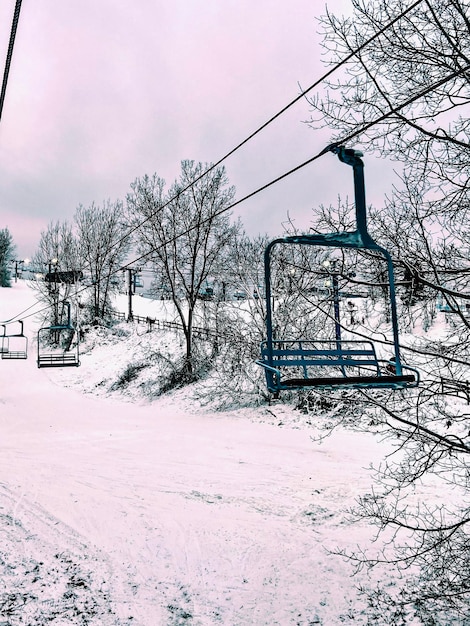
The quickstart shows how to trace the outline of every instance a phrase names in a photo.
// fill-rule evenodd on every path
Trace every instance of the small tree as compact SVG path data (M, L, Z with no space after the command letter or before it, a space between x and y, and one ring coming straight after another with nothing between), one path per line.
M218 167L203 175L209 169L209 165L187 160L181 162L181 173L179 179L172 184L166 197L164 193L165 182L156 175L137 179L131 186L132 191L127 199L130 224L138 224L144 217L145 221L138 231L137 239L140 252L151 260L156 272L169 291L184 332L186 346L183 372L191 378L195 372L193 328L201 290L212 274L225 249L233 242L238 227L230 223L229 215L225 210L233 199L235 191L229 184L224 167Z
M14 248L12 236L8 228L0 229L0 287L11 287L9 264L14 254Z
M127 235L123 205L120 201L112 202L108 200L100 208L93 203L88 207L79 206L76 211L75 217L81 266L91 281L91 298L89 304L89 318L96 320L104 320L111 310L110 296L116 289L116 274L122 266L131 244L130 239Z

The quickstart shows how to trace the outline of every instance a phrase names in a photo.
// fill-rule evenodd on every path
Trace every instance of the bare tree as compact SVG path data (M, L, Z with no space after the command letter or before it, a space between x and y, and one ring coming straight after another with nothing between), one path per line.
M467 3L460 0L424 1L348 62L346 71L337 82L328 84L328 96L318 96L310 101L315 112L310 123L336 129L336 139L358 132L356 142L401 163L402 181L384 206L372 216L371 222L384 245L390 247L407 278L413 281L414 298L420 285L427 285L440 292L451 307L456 305L456 297L468 298L468 241L470 145L468 139L469 121L462 113L469 104L470 54L470 26ZM354 16L344 20L329 13L322 21L325 34L325 46L332 62L348 54L386 23L403 11L407 3L397 2L353 0ZM418 100L360 134L362 127L440 81L444 82Z
M70 223L57 221L48 225L47 230L41 233L38 249L32 260L32 266L37 270L38 278L32 285L39 293L39 298L49 305L45 318L49 324L56 325L62 323L62 316L68 312L63 305L74 293L74 280L64 282L60 280L60 273L69 272L79 278L76 273L80 266L77 242Z
M215 297L206 304L223 338L215 370L212 374L213 388L206 384L205 394L215 396L220 406L233 406L234 401L240 404L248 404L259 401L270 401L271 397L267 391L264 370L254 362L261 357L260 344L266 337L266 303L264 254L272 238L261 236L252 239L242 232L234 241L224 260L225 269L220 275L224 279L223 290L216 279ZM331 290L325 287L325 281L331 281L331 274L324 263L328 260L328 252L311 247L295 245L283 246L281 242L272 252L270 261L273 322L273 331L276 339L295 340L303 339L312 340L324 338L335 331L335 320ZM290 223L285 235L296 235L295 228ZM217 298L217 294L224 294L222 299Z
M208 326L216 330L217 337L212 356L213 369L209 378L199 392L199 396L202 401L217 402L219 408L245 405L266 400L267 396L261 368L254 363L259 356L259 347L265 333L264 325L265 311L263 262L264 249L268 241L267 237L261 236L251 239L241 230L225 251L213 273L213 295L204 302Z
M218 167L203 175L209 165L187 160L181 162L181 174L165 194L165 182L156 175L137 179L131 186L132 190L127 199L130 224L136 224L144 218L144 222L138 231L137 237L140 253L150 260L161 280L169 290L178 318L182 325L186 344L185 361L181 372L191 378L195 373L193 329L202 290L216 269L222 254L233 241L238 227L230 223L229 213L225 211L234 197L235 189L229 185L224 167Z
M463 0L425 0L349 61L345 73L327 87L327 93L311 99L312 125L334 127L336 140L357 132L355 143L400 163L401 179L383 207L371 211L369 223L373 236L392 252L399 273L402 315L407 312L410 330L418 319L426 331L436 311L436 300L440 297L449 311L446 336L433 340L424 335L404 344L403 351L421 370L424 381L420 389L405 396L361 394L368 418L367 427L386 429L400 446L398 454L383 465L379 473L376 497L362 502L360 514L377 522L384 533L393 532L381 556L359 553L352 556L360 563L372 566L381 561L409 569L409 581L396 598L390 598L381 589L374 601L393 602L428 624L446 623L451 619L469 618L468 564L470 558L468 492L468 412L463 402L449 401L444 380L453 384L453 394L463 389L470 376L468 361L470 321L468 315L470 267L469 258L470 155L468 115L463 114L470 104L470 19L468 3ZM407 2L381 0L352 0L353 17L339 18L330 13L323 18L324 43L330 62L338 61L406 8ZM419 484L430 485L434 480L447 488L441 501L410 499L410 492ZM396 112L402 103L425 90L426 95ZM361 133L361 129L391 110L395 112Z
M105 319L111 310L110 296L116 290L117 282L117 275L123 264L130 247L130 240L127 234L123 205L121 201L112 202L108 200L100 207L93 203L88 207L78 206L75 215L79 245L79 253L83 270L91 282L91 298L88 304L90 317L96 321Z

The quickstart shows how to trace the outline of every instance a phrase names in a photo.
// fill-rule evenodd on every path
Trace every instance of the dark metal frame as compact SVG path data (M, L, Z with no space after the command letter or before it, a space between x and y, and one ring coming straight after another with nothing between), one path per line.
M28 351L28 338L24 335L23 320L16 320L20 325L20 332L14 333L7 333L6 324L2 324L3 330L3 334L1 337L1 346L0 351L2 359L11 360L22 360L27 359ZM10 339L14 338L15 344L20 340L22 349L10 350Z
M285 389L309 387L324 388L348 387L353 388L388 388L397 389L417 386L419 382L419 372L413 368L403 365L400 353L395 284L392 259L388 251L373 240L367 230L364 172L364 166L361 159L362 153L355 150L336 146L331 148L340 160L353 167L356 217L356 230L324 234L307 234L274 239L266 248L264 257L266 298L266 339L261 346L261 360L257 362L265 371L268 390L275 393ZM367 350L358 347L346 349L345 344L361 344L365 342L349 342L335 340L334 347L328 345L318 347L319 341L288 341L275 339L273 335L271 273L271 252L278 244L292 244L318 246L345 249L362 249L374 251L382 255L387 265L390 301L390 313L393 337L393 371L382 372L388 362L381 362ZM337 377L309 376L308 369L317 366L337 366L343 374ZM279 367L293 367L304 374L288 379L284 379ZM345 366L352 366L363 369L367 364L372 371L354 376L347 376Z
M38 368L53 367L67 367L74 366L76 367L80 365L79 336L77 331L71 323L71 308L69 302L63 302L67 309L67 322L66 324L43 327L39 329L37 343L38 350L37 355L37 362ZM62 354L51 352L46 352L41 350L41 334L48 333L55 331L59 332L67 330L77 333L77 340L76 347L73 352L63 352Z

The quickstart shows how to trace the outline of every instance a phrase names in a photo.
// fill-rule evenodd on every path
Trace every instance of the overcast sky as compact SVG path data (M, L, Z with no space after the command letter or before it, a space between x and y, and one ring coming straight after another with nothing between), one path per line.
M136 177L156 172L170 185L179 173L182 158L214 163L296 96L324 72L317 17L324 12L324 1L292 0L288 3L277 0L133 0L23 0L0 131L0 228L9 227L21 257L34 254L41 234L51 220L71 220L77 206L124 198ZM240 216L248 234L280 233L288 212L299 227L307 227L311 219L311 208L321 203L336 203L338 193L352 193L352 172L331 155L325 157L238 207L233 215ZM224 163L231 183L236 187L238 199L314 155L330 141L329 132L315 132L304 123L310 114L304 99ZM2 0L0 7L0 47L2 71L7 48L15 0ZM344 13L349 11L349 0L330 0L327 5L332 12ZM379 172L385 165L372 158L366 165L369 172ZM390 186L377 192L383 196Z

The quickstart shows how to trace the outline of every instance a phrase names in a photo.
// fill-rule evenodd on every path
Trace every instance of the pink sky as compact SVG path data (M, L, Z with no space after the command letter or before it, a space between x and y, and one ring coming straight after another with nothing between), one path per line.
M294 98L324 72L316 18L324 11L324 3L295 0L287 4L270 0L178 0L172 3L156 1L92 0L69 1L39 0L23 2L0 130L0 228L9 227L21 257L35 253L41 231L58 218L71 220L78 205L124 198L136 177L156 172L170 184L178 174L182 158L213 163ZM328 132L316 133L303 123L309 116L308 104L303 100L225 163L230 180L240 198L316 154L331 139ZM236 208L235 217L240 216L248 232L278 234L288 211L298 226L309 226L311 208L321 203L336 203L337 193L351 193L353 175L330 155ZM15 1L7 0L0 7L0 56L3 69ZM348 10L349 0L329 0L329 9L338 12ZM367 165L372 173L385 166L371 157ZM379 190L380 199L391 185Z

